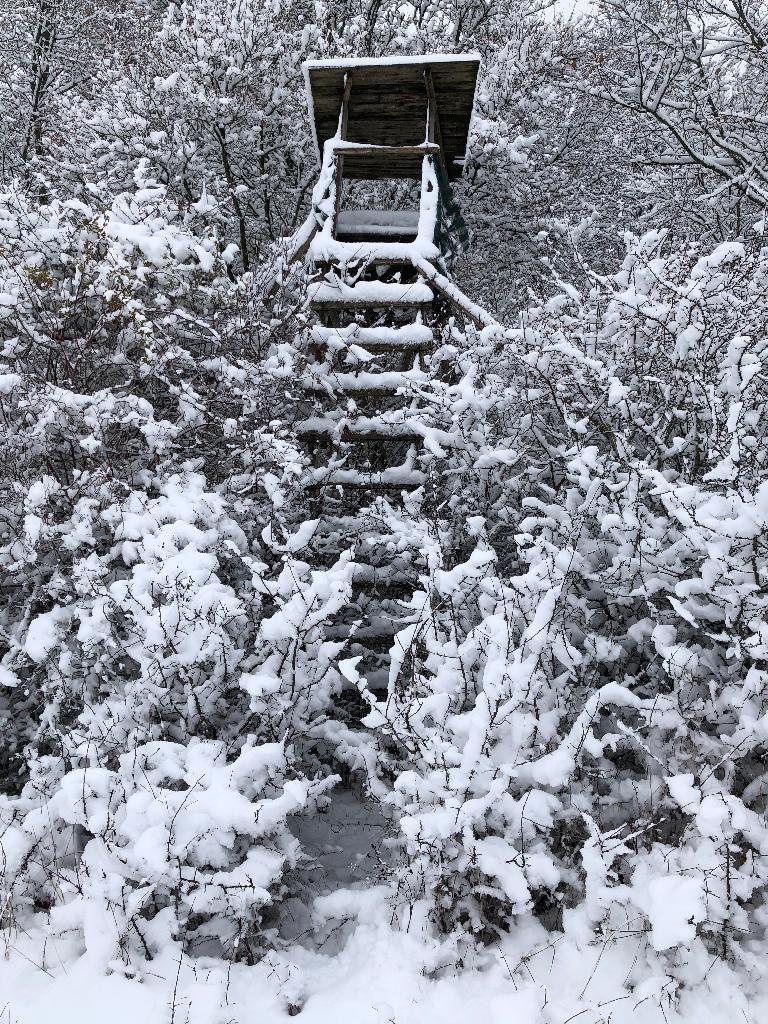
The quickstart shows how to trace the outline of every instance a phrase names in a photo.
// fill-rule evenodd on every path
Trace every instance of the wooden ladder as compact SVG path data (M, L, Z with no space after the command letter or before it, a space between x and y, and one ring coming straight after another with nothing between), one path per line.
M484 327L491 320L456 290L447 275L451 259L466 247L466 230L451 191L430 69L425 69L421 89L426 99L426 134L419 145L369 145L346 140L353 70L346 72L336 134L324 141L320 178L313 193L311 221L294 236L287 262L308 254L313 273L308 298L316 322L309 333L307 365L301 382L306 414L297 427L313 463L306 484L318 525L309 556L317 566L333 564L352 545L354 553L354 585L351 605L329 630L329 639L347 640L344 657L360 656L358 669L372 691L381 698L389 688L389 653L413 611L406 604L420 588L419 575L425 570L419 545L411 539L420 532L407 526L408 517L417 516L431 485L424 441L434 428L430 410L441 383L432 362L447 313L458 312L462 319ZM353 165L353 178L383 178L388 163L420 181L418 212L342 209L345 160ZM351 720L367 709L353 686L347 696ZM366 158L375 162L370 174L364 168Z

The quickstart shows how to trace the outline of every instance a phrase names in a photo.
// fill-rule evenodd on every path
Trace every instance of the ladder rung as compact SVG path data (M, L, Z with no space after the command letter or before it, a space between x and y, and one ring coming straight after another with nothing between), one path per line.
M431 288L423 281L407 284L398 284L365 281L357 284L349 285L342 281L332 282L321 282L311 285L309 289L309 300L314 308L337 309L352 307L385 308L427 308L432 305L434 294Z

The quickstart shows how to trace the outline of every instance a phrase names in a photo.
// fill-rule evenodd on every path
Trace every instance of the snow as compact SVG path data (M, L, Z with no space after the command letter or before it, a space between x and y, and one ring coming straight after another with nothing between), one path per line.
M353 324L343 327L327 327L315 324L312 329L312 337L319 342L337 342L348 345L353 342L364 347L368 343L387 344L394 348L431 342L434 337L432 329L418 321L397 327L380 326L372 327L363 327Z
M440 255L438 247L432 241L418 242L383 242L339 241L323 234L314 236L311 249L312 258L317 261L330 260L336 261L341 265L363 261L369 262L375 260L407 263L412 262L415 257L427 260L437 259ZM379 234L377 230L370 234Z
M296 424L298 435L324 434L337 439L348 433L354 441L355 434L371 436L383 439L420 439L426 451L439 458L445 458L451 449L461 449L465 444L451 432L436 426L425 420L429 413L423 409L398 409L385 411L373 417L338 412L323 416L314 416Z
M33 661L39 664L46 661L59 644L61 637L60 629L68 624L72 617L72 609L57 607L49 611L36 616L29 625L23 646L26 653Z
M397 154L399 147L395 146L394 147L384 144L373 144L348 140L344 139L334 138L332 141L332 150L334 154L342 154L349 151L353 153L357 150L373 150L381 153L385 155L391 152ZM435 143L423 142L413 146L416 156L423 152L425 155L439 153L439 148Z
M545 10L544 15L549 19L553 19L558 16L568 19L568 18L579 17L588 13L594 5L594 0L556 0L556 2Z
M22 383L22 379L18 374L12 373L0 373L0 394L7 396L10 395L20 387Z
M706 919L706 912L703 886L700 880L673 874L642 881L635 889L635 899L648 915L651 925L651 940L655 951L662 951L674 946L687 946L693 941L696 931L695 924Z
M425 304L431 302L434 296L428 285L423 283L396 284L377 281L362 281L351 285L340 279L333 282L320 282L311 284L308 289L308 298L311 303L342 303L346 305L354 305Z
M313 917L321 927L326 919L329 932L345 920L351 922L336 934L338 950L314 951L296 943L279 952L268 953L256 966L225 965L206 958L196 963L169 948L138 981L125 974L116 963L110 972L100 972L88 958L77 959L73 944L65 938L50 939L41 959L36 934L8 933L8 955L0 960L0 989L8 1019L26 1024L102 1024L106 1016L112 1024L167 1024L171 1021L205 1024L219 1020L239 1024L284 1024L298 1016L304 1024L508 1024L562 1024L573 1016L586 1024L600 1024L610 1017L611 1024L698 1024L704 1015L709 1024L760 1024L768 1015L768 997L757 974L747 983L728 965L692 947L687 971L694 990L679 992L664 971L648 962L641 943L629 937L582 948L571 939L520 926L475 966L458 972L452 965L456 954L449 945L426 939L423 920L416 913L408 930L391 927L392 908L383 887L371 885L365 891L341 889L315 900ZM323 844L344 845L349 830L343 826ZM363 823L358 843L364 848L372 835Z
M422 66L441 63L443 64L473 62L481 63L481 56L478 52L469 52L457 54L443 53L436 53L420 55L395 55L375 57L336 58L314 59L305 61L302 66L307 71L316 68L329 68L352 69L358 67L369 67L413 65Z
M391 437L420 435L429 429L414 416L397 419L388 418L384 415L377 417L357 417L353 419L343 416L312 417L297 424L297 430L302 434L315 433L339 434L343 429L353 433L368 434L373 433L384 437Z
M304 387L316 391L338 390L342 392L363 391L396 391L400 388L425 383L429 380L429 375L424 371L415 369L407 371L391 371L346 373L328 372L309 375L303 380Z
M26 510L32 511L47 503L51 497L61 492L61 485L53 478L45 474L37 481L30 486L26 495L24 504Z
M412 468L412 463L408 462L400 466L393 466L378 472L368 472L357 470L335 469L322 469L314 471L311 478L314 483L331 486L338 485L368 486L377 484L410 487L417 487L423 485L427 478L425 473Z
M701 792L694 784L694 777L692 773L686 773L673 777L669 777L665 779L671 795L681 809L687 813L693 813L695 809L701 802Z

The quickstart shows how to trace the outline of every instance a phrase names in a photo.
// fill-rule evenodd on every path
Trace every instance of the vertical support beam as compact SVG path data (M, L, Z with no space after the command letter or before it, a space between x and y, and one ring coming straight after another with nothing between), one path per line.
M342 141L346 140L347 135L349 103L352 81L352 69L345 71L344 89L337 133L337 137ZM332 234L335 238L340 210L343 172L343 154L336 154L335 199L334 220Z
M427 98L427 142L439 145L439 152L438 156L447 172L447 168L439 119L434 85L430 68L424 69L424 75Z
M425 67L424 78L427 101L427 142L438 146L438 151L433 160L442 162L443 167L445 167L445 160L434 86L430 69ZM442 250L440 236L442 228L443 215L443 201L442 190L438 189L437 205L434 236L432 240ZM433 169L437 170L436 162ZM422 204L425 199L422 195Z

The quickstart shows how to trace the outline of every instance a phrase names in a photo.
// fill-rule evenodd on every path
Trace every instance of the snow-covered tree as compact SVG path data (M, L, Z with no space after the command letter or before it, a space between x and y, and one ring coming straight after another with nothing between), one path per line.
M654 211L654 227L669 227L678 234L712 239L714 244L750 230L768 201L768 156L764 128L768 82L765 12L761 4L696 0L692 3L666 2L659 5L631 0L608 0L598 5L599 15L594 27L602 37L603 58L591 85L593 92L606 98L614 108L627 110L635 128L631 150L645 171L645 189Z

